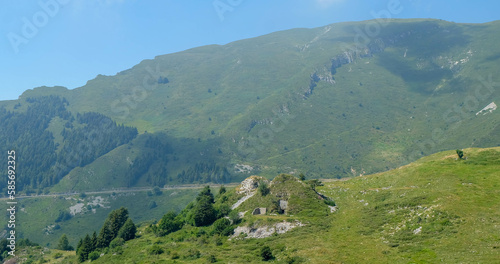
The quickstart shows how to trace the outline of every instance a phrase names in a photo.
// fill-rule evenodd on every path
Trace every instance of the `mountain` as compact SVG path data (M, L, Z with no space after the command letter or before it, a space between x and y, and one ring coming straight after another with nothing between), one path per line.
M293 176L282 174L269 181L262 177L252 176L235 189L215 193L214 206L218 212L224 211L224 204L235 204L228 218L233 220L236 212L245 215L235 223L225 219L206 226L196 226L187 221L181 229L163 233L155 232L170 219L188 219L203 198L198 197L213 195L205 188L195 200L176 216L165 217L156 225L144 225L138 228L137 238L100 250L95 263L215 263L259 263L266 259L276 263L490 263L497 263L500 244L498 232L500 197L499 193L500 147L485 149L464 149L465 159L458 159L456 151L447 151L434 154L402 167L382 173L352 178L324 182L324 186L318 186L314 180L303 181ZM77 259L74 255L64 253L65 258L59 257L53 263L68 263ZM24 254L35 260L38 255L32 252L41 249L31 248ZM58 251L46 253L43 258L53 260ZM229 226L233 232L224 233ZM256 213L261 208L268 211ZM226 226L219 224L227 220Z
M254 174L270 177L280 173L305 174L309 178L340 178L389 170L442 150L470 147L491 147L500 145L500 118L496 110L500 97L497 75L500 58L499 37L500 21L482 24L459 24L439 20L421 19L401 20L393 19L340 23L312 29L293 29L222 45L211 45L156 57L112 76L98 76L84 86L71 90L61 87L42 87L27 91L17 100L0 102L2 126L7 125L1 134L0 143L5 149L20 148L19 156L32 171L43 163L43 172L26 174L29 178L18 187L20 191L60 192L186 183L235 182ZM48 147L49 151L33 157L24 137L32 141L37 137L27 129L17 132L24 117L42 120L35 135L43 135L43 145L34 149L39 150ZM51 100L61 100L59 111L33 111L35 104ZM106 137L121 132L119 140L105 146ZM95 127L77 118L86 114L92 116ZM49 109L55 105L47 102L45 108Z

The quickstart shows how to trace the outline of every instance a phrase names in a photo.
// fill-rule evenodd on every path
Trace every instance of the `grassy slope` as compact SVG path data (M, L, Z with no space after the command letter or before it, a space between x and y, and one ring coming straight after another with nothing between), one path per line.
M186 240L179 239L188 233L199 232L194 228L188 228L159 239L144 232L144 227L139 229L139 238L127 242L116 255L109 253L99 259L95 263L206 263L209 256L213 254L220 263L260 263L259 251L264 246L269 246L276 258L273 263L286 263L285 260L295 259L299 263L455 263L497 263L500 246L500 238L498 234L500 197L499 191L500 173L500 148L486 149L464 149L468 160L457 160L454 151L441 152L421 159L406 166L387 172L344 180L329 181L319 188L321 192L335 199L338 206L338 212L319 217L297 216L253 216L245 219L246 223L259 221L263 223L298 219L307 225L285 234L264 239L224 240L222 245L216 245L216 237L192 237ZM147 252L155 244L166 251L159 255L151 255ZM290 193L300 189L299 185L289 184L293 189ZM197 250L201 257L188 257ZM175 254L179 258L171 260Z
M46 197L24 198L19 201L19 207L23 209L18 210L16 220L18 224L16 231L20 233L20 237L28 238L32 241L48 247L54 248L62 234L67 234L70 244L76 247L79 238L83 237L87 233L98 232L107 216L111 210L119 208L123 206L128 208L130 216L135 223L137 223L159 219L167 212L171 210L179 211L192 201L192 197L200 190L194 189L187 189L183 190L164 190L162 196L148 196L146 191L140 191L125 193L89 195L83 199L77 196L63 197ZM99 196L104 199L103 207L92 206L96 213L90 212L86 209L69 220L62 222L54 223L60 211L69 211L69 208L79 203L83 203L85 208ZM149 205L152 201L156 202L157 206L156 208L149 209ZM53 229L56 224L60 225L60 229Z
M486 96L477 97L477 88L482 85L478 78L486 78L498 71L498 22L477 25L452 23L435 20L392 20L376 38L386 45L386 50L371 57L360 58L337 69L334 85L322 80L307 99L303 98L313 72L327 78L332 59L352 46L358 28L362 29L371 21L335 24L328 27L289 30L231 43L223 46L212 45L157 57L153 60L146 60L132 68L113 76L99 76L82 87L71 91L60 88L41 88L26 92L22 98L44 94L59 94L68 98L71 111L97 111L111 116L119 122L138 127L139 131L164 132L177 141L201 139L204 148L214 151L220 149L222 154L211 155L210 158L231 168L236 163L246 163L260 169L261 174L271 177L277 173L304 172L313 177L343 177L351 175L351 166L358 176L363 170L369 173L395 168L438 151L459 147L489 147L498 145L499 117L497 113L476 117L476 112L493 101L500 102L499 91L496 87L489 93L483 87L480 93ZM107 154L107 158L72 173L72 177L85 179L87 170L104 171L111 168L102 165L108 160L118 160L121 154L116 151ZM171 172L175 174L192 165L192 161L177 162ZM157 76L169 77L170 83L153 85L143 80L152 80ZM449 109L459 109L461 113L452 115L453 119L446 119L445 115ZM250 130L251 121L262 122ZM13 108L14 100L3 103ZM394 43L390 42L403 35L407 36ZM91 185L77 188L96 188Z
M338 215L334 218L330 232L324 237L325 245L329 245L336 251L334 259L346 263L359 262L382 263L434 263L443 261L445 263L492 263L498 260L500 241L498 234L499 205L500 148L493 149L466 149L468 161L457 160L454 151L448 151L429 156L407 166L384 173L329 183L323 188L324 192L336 200L340 208ZM421 232L415 235L413 232L421 227Z
M500 148L487 149L465 149L467 160L457 160L453 150L435 154L403 167L387 172L344 180L327 182L319 191L335 199L339 209L336 213L321 217L293 217L279 216L280 219L299 219L308 225L285 234L264 239L253 239L226 241L217 247L214 238L196 238L183 241L177 240L182 234L175 233L166 237L158 238L142 232L140 238L128 242L123 246L121 255L107 254L95 263L206 263L208 255L214 255L220 263L260 263L259 250L264 245L270 246L276 258L274 263L283 263L290 258L311 263L495 263L498 259L500 240L498 233L500 197L499 192L500 172ZM160 255L151 255L146 252L154 243L166 251ZM272 216L253 216L246 221L275 221ZM194 248L202 253L200 259L187 257ZM172 260L172 255L178 255L180 259ZM180 232L193 232L188 229Z

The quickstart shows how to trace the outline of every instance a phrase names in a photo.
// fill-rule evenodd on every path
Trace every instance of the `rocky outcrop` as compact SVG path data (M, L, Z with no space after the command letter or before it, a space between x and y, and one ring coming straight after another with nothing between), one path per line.
M272 236L275 233L279 234L283 234L295 228L304 226L304 224L298 221L292 222L288 222L284 221L270 226L252 227L245 226L236 228L232 237L230 238L237 238L241 236L245 238L264 238Z
M263 177L257 176L251 176L246 179L238 186L237 185L236 190L237 194L243 194L248 195L254 192L258 187L260 183L260 182L264 182L268 184L269 184L269 180Z
M316 88L317 84L321 79L320 78L317 74L318 73L313 73L310 77L310 83L304 94L304 98L306 98L313 94L314 88Z
M284 103L284 104L272 109L273 116L262 119L259 120L255 119L250 122L247 127L247 132L249 133L255 126L260 125L272 125L276 124L280 119L283 123L284 116L289 116L290 112L288 103ZM306 94L307 90L307 88L305 92Z
M415 33L412 30L396 34L382 38L378 38L373 40L367 45L362 47L354 45L340 54L331 59L331 65L330 70L333 80L337 70L337 69L344 65L349 64L355 61L359 58L371 57L376 54L384 51L388 47L393 46L402 40Z
M244 202L250 198L255 194L258 187L261 182L266 182L264 183L269 184L269 180L263 177L257 176L251 176L246 179L238 186L235 188L237 194L244 194L245 196L240 199L234 204L233 205L231 209L233 210L235 209Z

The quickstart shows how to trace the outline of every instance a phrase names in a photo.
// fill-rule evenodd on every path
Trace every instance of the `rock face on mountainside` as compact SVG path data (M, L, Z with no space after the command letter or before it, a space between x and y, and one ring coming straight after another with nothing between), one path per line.
M263 177L257 176L251 176L247 178L240 184L240 185L236 187L236 192L239 194L245 194L247 195L255 191L256 191L259 186L260 182L263 182L269 184L269 180Z
M256 227L242 226L235 229L232 238L237 238L241 237L248 238L264 238L269 237L276 233L277 234L283 234L290 231L295 228L305 226L304 224L299 221L289 222L284 221L275 224Z
M390 19L343 23L312 29L294 29L226 44L200 47L143 61L132 68L111 76L100 75L80 88L69 90L63 87L42 87L27 91L17 100L0 101L0 143L19 150L19 157L30 157L19 170L25 177L15 184L20 192L51 190L57 192L77 192L130 187L148 187L181 184L238 182L251 175L257 174L269 177L285 172L293 174L307 171L308 178L341 178L384 171L407 164L431 153L468 146L483 147L497 146L500 139L500 118L497 108L500 98L498 80L500 46L496 45L500 22L480 24L462 24L430 19ZM243 184L240 191L249 195L258 185L255 179ZM5 188L5 183L0 182L0 189Z

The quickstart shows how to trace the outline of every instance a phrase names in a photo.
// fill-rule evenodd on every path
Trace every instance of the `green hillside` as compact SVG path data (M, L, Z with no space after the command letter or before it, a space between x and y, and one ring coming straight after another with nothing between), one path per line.
M18 100L0 102L6 113L25 113L34 98L42 96L58 96L67 100L66 110L74 117L87 112L98 112L118 123L138 129L139 137L110 151L98 152L93 156L85 163L44 185L56 187L52 191L107 189L111 187L150 186L184 182L239 181L252 174L259 174L269 177L281 173L305 173L312 178L339 178L383 171L407 164L425 155L452 148L499 146L499 113L492 108L479 113L486 106L500 101L497 76L500 53L499 21L482 24L460 24L437 20L395 20L383 22L375 21L340 23L312 29L293 29L222 45L205 46L146 60L113 76L98 76L84 86L71 90L61 87L42 87L26 91ZM147 131L171 148L169 152L154 154L150 162L140 153L151 153L150 149L141 145L141 137ZM48 129L54 139L50 144L61 142L62 119L50 116L51 124ZM140 165L133 176L120 173L137 158ZM60 155L78 155L81 151L69 148ZM19 147L10 140L0 140L7 148ZM90 181L91 172L99 172L100 182ZM367 34L366 28L381 28L375 33ZM46 165L55 165L49 160Z
M105 249L103 255L94 263L261 263L263 248L269 247L272 256L270 263L494 263L498 261L500 242L498 231L500 197L499 192L500 148L480 149L464 149L466 159L458 159L455 151L441 152L421 159L408 165L386 172L348 179L328 181L316 190L336 201L336 210L332 213L321 199L307 184L290 175L280 175L268 184L270 193L264 196L260 190L233 211L240 212L256 207L267 207L269 211L264 215L252 215L247 212L238 226L249 226L255 229L283 222L304 224L294 228L283 234L275 234L265 238L250 238L243 235L230 238L213 234L214 226L197 227L187 224L180 230L164 236L156 236L144 226L138 229L137 238L126 242L122 246ZM216 195L215 206L225 201L232 203L244 195L232 191ZM275 211L272 204L265 204L275 199L285 199L293 210L282 212ZM60 259L55 263L70 263L74 257L68 256L66 260Z
M68 195L29 197L18 200L17 225L16 232L19 238L27 238L34 242L46 247L55 248L62 234L67 234L71 245L76 246L78 238L90 230L97 231L111 210L126 206L129 210L134 221L139 223L159 219L167 211L171 210L180 211L191 201L193 196L200 191L197 189L180 189L176 190L163 190L161 194L151 194L151 191L143 190L137 190L96 193ZM1 221L8 222L8 215L2 214ZM6 230L0 233L0 238L5 238ZM4 228L8 230L6 224Z
M272 236L268 238L225 241L218 247L208 238L200 237L191 241L176 241L174 236L163 238L156 238L146 235L123 246L124 252L118 256L107 255L101 259L103 263L163 261L170 263L172 251L180 255L178 262L206 263L206 258L213 254L220 263L227 263L231 261L260 263L260 249L264 246L270 246L277 263L439 263L495 263L498 259L500 240L498 233L499 206L500 148L490 149L465 149L467 160L457 160L454 151L443 152L426 157L414 163L388 172L338 181L332 181L319 188L320 192L334 199L339 209L334 213L316 217L300 216L288 216L287 218L306 222L306 226L297 228L285 234ZM152 243L159 245L166 252L157 256L148 256L147 249ZM194 247L200 251L200 259L194 260L184 259ZM262 217L272 219L273 215ZM316 212L323 211L317 207Z

